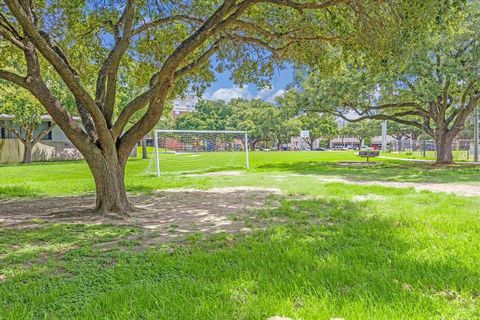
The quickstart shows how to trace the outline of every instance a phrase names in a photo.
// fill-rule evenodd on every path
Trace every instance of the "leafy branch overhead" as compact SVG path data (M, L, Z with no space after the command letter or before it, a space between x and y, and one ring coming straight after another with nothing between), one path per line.
M321 70L311 73L303 85L310 109L319 109L330 112L338 117L351 121L361 121L365 119L389 120L405 125L413 126L425 132L437 141L437 162L448 163L452 161L451 151L447 148L464 127L466 120L480 101L480 40L478 30L480 7L478 2L470 2L460 11L456 11L437 29L430 30L423 42L408 58L408 63L388 63L375 68L358 59L344 59L341 66L332 74L326 74Z
M214 77L214 71L229 69L237 82L253 82L264 83L273 75L276 65L281 67L284 61L307 64L313 64L326 61L327 53L338 52L335 47L342 43L345 52L373 48L376 53L379 48L370 44L380 42L387 56L392 56L400 42L406 43L414 38L407 32L405 37L386 35L384 30L405 30L420 22L427 27L438 16L440 8L427 6L436 0L419 1L413 5L411 1L342 0L307 1L297 0L274 0L176 1L136 0L114 1L92 0L87 2L55 0L51 1L3 0L0 9L0 31L1 47L0 78L13 83L27 90L38 100L84 156L91 168L97 185L97 207L101 210L123 211L128 206L123 181L125 163L130 152L137 142L152 130L162 115L167 102L186 89L203 89ZM73 120L72 115L52 89L47 73L62 81L76 105L76 112L81 117L83 127ZM119 91L124 90L128 84L133 84L131 100L119 99ZM113 199L111 195L119 195L122 199ZM425 15L420 7L431 15Z

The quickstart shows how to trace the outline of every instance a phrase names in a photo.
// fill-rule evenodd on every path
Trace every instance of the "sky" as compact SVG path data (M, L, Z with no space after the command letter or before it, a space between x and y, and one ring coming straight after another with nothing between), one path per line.
M290 84L293 80L293 68L288 65L285 69L277 71L271 81L271 87L265 88L260 88L253 84L247 84L242 87L234 84L230 79L230 72L218 73L216 76L217 80L211 84L211 86L206 91L203 97L209 100L220 100L229 101L235 98L243 98L250 99L257 98L274 103L275 98L284 94L286 86Z

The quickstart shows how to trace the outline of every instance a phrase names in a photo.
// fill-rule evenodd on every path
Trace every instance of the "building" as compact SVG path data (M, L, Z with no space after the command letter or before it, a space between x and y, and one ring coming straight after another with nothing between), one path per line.
M173 101L173 105L172 114L173 118L175 118L181 115L186 113L195 111L195 108L199 100L198 96L192 95L188 95L182 98L178 98Z
M334 149L337 148L360 149L358 148L362 147L361 142L358 138L344 136L344 137L340 136L330 140L330 148ZM382 141L382 136L371 137L371 143L369 146L375 149L381 149ZM387 148L391 146L396 140L392 136L387 135L386 140L387 144Z
M65 160L71 160L83 158L80 152L77 150L59 127L55 126L49 134L42 138L42 140L36 144L33 149L32 156L32 161ZM22 143L10 129L14 128L22 134L22 129L15 125L13 121L14 117L13 115L0 114L0 163L17 163L22 161L24 147ZM34 137L40 132L52 125L52 119L49 115L41 116L42 123L34 130ZM79 117L77 120L80 121Z

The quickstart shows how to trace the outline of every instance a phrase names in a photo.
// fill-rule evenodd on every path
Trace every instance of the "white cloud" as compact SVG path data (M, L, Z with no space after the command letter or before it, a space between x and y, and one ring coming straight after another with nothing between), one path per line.
M270 88L266 87L267 88L264 88L259 91L258 92L255 98L257 99L261 99L267 102L273 103L275 102L275 98L283 95L286 92L282 89L276 90L274 88Z
M276 90L275 89L266 87L258 91L256 95L253 95L250 91L248 86L240 87L234 86L230 88L221 88L211 93L207 93L204 95L204 99L211 100L222 100L228 102L233 99L239 98L248 99L261 99L268 102L273 103L275 102L275 98L281 96L286 92L282 89Z
M274 90L273 88L266 87L258 91L258 92L255 98L258 99L266 100L273 94Z
M250 99L252 98L252 94L250 92L248 88L248 86L241 87L233 86L235 87L227 88L222 88L218 89L212 93L211 94L207 94L206 93L205 98L211 100L222 100L228 102L233 99L239 98Z
M284 95L285 94L285 90L281 89L278 90L268 97L266 100L268 102L274 103L276 98Z

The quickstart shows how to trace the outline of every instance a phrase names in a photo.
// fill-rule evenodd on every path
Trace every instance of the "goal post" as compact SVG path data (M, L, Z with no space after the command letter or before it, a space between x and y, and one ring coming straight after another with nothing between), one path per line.
M169 162L173 171L196 171L195 166L203 164L208 169L217 169L226 166L238 168L239 164L246 169L250 169L249 158L249 143L247 131L225 130L160 130L158 129L154 131L154 145L155 151L156 173L158 178L162 172L167 171L164 166Z

